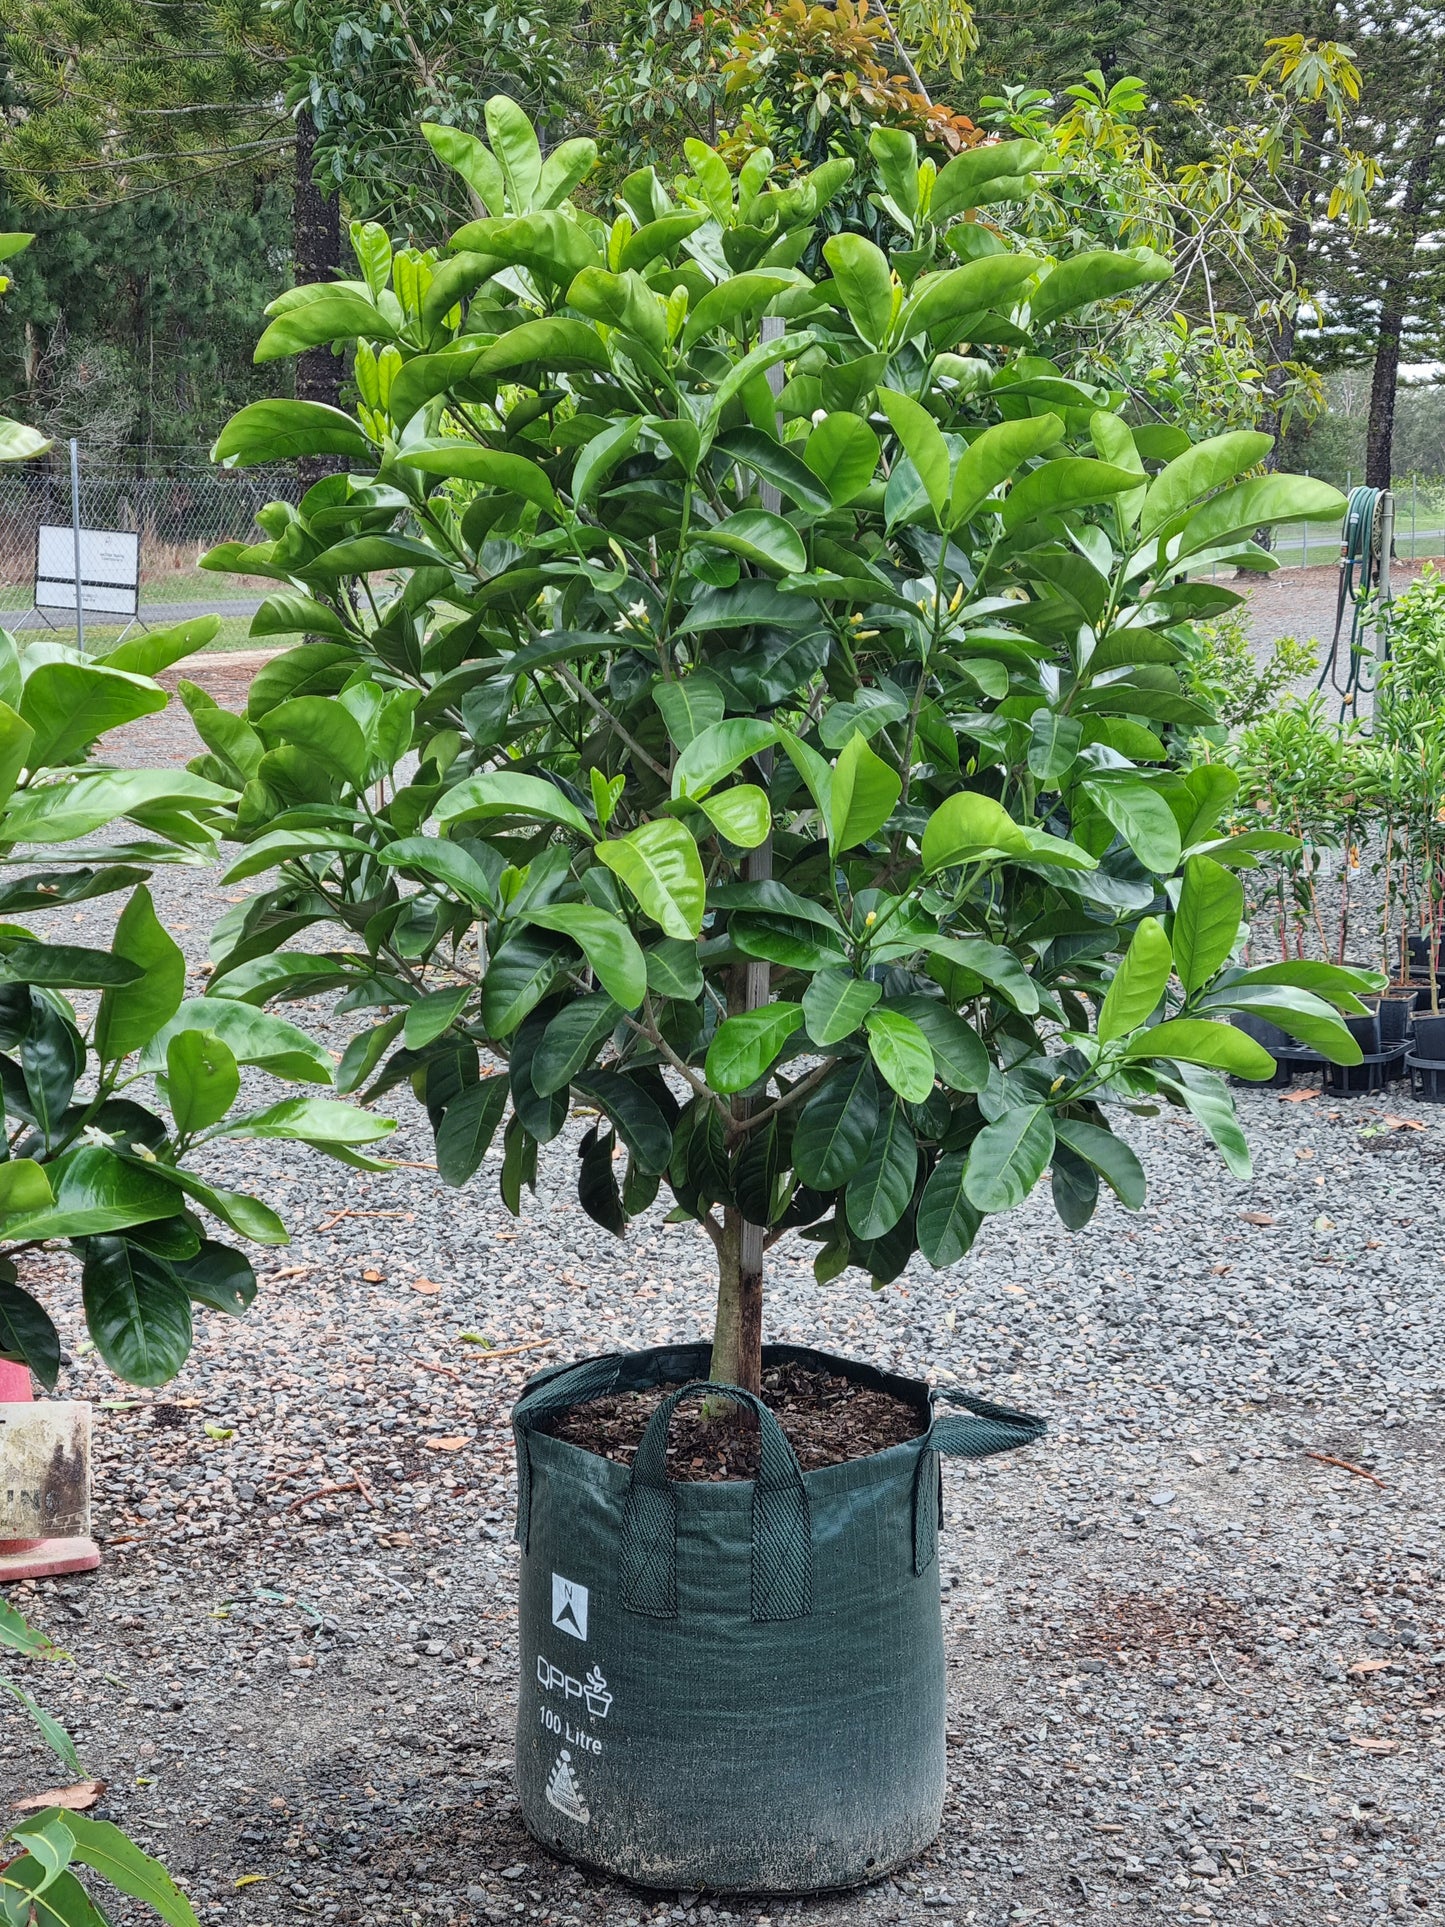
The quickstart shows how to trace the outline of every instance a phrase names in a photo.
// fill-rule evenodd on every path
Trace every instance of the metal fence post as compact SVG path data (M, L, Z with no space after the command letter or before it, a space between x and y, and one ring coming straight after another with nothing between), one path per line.
M85 650L81 558L81 523L79 489L78 442L76 438L70 438L70 466L72 521L74 550L75 596L77 647L82 655Z
M1417 518L1418 496L1418 477L1412 477L1411 520L1411 557L1412 563L1417 557Z

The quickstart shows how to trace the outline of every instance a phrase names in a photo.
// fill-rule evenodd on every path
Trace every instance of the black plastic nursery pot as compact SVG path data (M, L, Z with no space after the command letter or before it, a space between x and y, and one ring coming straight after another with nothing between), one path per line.
M803 1347L765 1346L764 1366L796 1361L888 1392L917 1408L921 1433L900 1446L805 1474L771 1412L745 1391L704 1385L711 1349L703 1343L599 1357L534 1376L513 1409L519 1484L521 1686L516 1745L517 1788L525 1825L547 1848L645 1887L719 1892L809 1892L860 1885L909 1860L937 1837L945 1779L945 1673L937 1555L941 1510L940 1454L979 1458L1036 1441L1046 1428L1039 1419ZM757 1482L677 1483L664 1476L667 1429L678 1400L724 1391L758 1415L761 1471ZM537 1429L548 1416L600 1396L670 1384L628 1468Z
M1445 1101L1445 1061L1431 1061L1412 1055L1407 1059L1412 1095L1421 1101L1441 1103Z
M1410 1021L1415 1009L1415 992L1382 994L1379 998L1376 1009L1381 1050L1388 1050L1405 1042L1409 1033Z
M1436 1016L1416 1012L1413 1029L1413 1050L1417 1059L1433 1062L1445 1061L1445 1015Z
M1301 1048L1283 1029L1267 1020L1244 1013L1234 1013L1231 1023L1266 1049L1276 1059L1276 1069L1268 1079L1260 1080L1233 1078L1234 1084L1247 1083L1257 1089L1285 1088L1291 1083Z

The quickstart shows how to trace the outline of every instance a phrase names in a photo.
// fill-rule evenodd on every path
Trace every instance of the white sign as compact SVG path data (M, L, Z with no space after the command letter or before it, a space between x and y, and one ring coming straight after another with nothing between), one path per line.
M562 1577L554 1572L552 1576L552 1622L555 1627L584 1642L587 1638L589 1593L587 1587Z
M139 535L133 532L80 529L80 606L83 612L112 613L134 617L138 612L139 570ZM34 601L36 608L76 611L76 555L74 528L41 524L37 533Z

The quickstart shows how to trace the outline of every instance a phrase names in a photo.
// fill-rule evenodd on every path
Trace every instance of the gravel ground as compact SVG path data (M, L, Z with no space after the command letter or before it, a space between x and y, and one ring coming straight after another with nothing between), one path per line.
M495 1156L464 1194L440 1186L424 1121L406 1100L392 1175L367 1175L275 1145L217 1153L213 1174L274 1200L293 1229L245 1322L207 1315L184 1375L158 1393L129 1395L87 1354L64 1259L52 1260L68 1357L62 1393L96 1400L96 1524L106 1552L99 1574L17 1589L17 1601L74 1652L76 1667L29 1680L78 1734L87 1769L111 1780L105 1808L170 1862L209 1923L448 1923L809 1922L947 1927L1174 1920L1281 1927L1441 1918L1445 1889L1445 1615L1440 1608L1445 1307L1438 1285L1445 1112L1409 1102L1244 1093L1240 1105L1257 1157L1253 1182L1231 1181L1189 1120L1130 1124L1152 1178L1144 1212L1109 1205L1071 1238L1042 1201L996 1223L969 1262L941 1277L921 1267L879 1294L853 1278L816 1289L807 1246L780 1244L770 1286L769 1331L982 1392L1048 1415L1049 1437L1026 1454L948 1472L941 1566L950 1671L950 1795L941 1842L906 1874L847 1897L772 1905L644 1895L553 1861L524 1835L508 1785L515 1659L509 1405L527 1371L558 1358L706 1333L711 1251L698 1231L648 1214L623 1246L585 1219L572 1194L574 1125L544 1159L539 1194L516 1223L497 1201ZM156 881L162 913L197 963L223 893L212 877L179 871ZM54 1762L22 1735L0 1765L0 1799L54 1783ZM126 751L156 761L190 752L180 710L139 727ZM80 940L104 941L104 903L65 913ZM233 660L204 666L218 694L244 673Z

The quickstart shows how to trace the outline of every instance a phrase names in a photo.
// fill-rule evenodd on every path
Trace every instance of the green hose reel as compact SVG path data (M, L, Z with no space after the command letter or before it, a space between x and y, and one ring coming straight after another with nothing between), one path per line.
M1340 698L1340 720L1357 707L1359 695L1373 693L1380 664L1389 659L1390 557L1393 540L1393 499L1388 491L1363 486L1352 489L1348 499L1341 550L1336 617L1331 645L1316 686L1322 690L1327 682ZM1351 614L1345 682L1339 680L1340 647L1347 609Z

